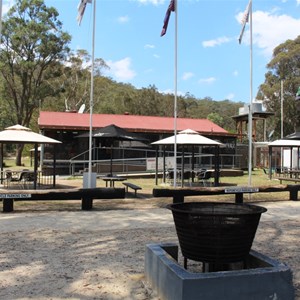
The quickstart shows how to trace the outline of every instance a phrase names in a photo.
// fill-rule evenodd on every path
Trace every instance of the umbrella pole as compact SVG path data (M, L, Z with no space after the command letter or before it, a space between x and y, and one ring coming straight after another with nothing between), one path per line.
M111 153L110 168L110 176L112 176L112 168L113 154L113 147L111 143Z
M35 143L34 150L34 190L38 189L37 188L37 180L38 174L37 170L38 166L38 145L39 144Z
M4 157L3 147L3 143L1 143L1 185L3 182L3 173L4 167L3 169L4 161L3 163L4 160L3 155Z

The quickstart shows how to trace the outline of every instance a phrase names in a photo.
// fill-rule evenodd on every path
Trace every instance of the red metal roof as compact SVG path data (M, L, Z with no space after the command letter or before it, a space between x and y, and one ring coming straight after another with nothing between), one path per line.
M174 130L174 118L170 117L149 116L129 115L99 114L93 114L92 118L93 128L101 128L111 124L114 124L129 131L136 132L149 132L172 133ZM38 122L40 129L75 130L88 130L90 122L90 114L86 113L51 112L41 111ZM177 131L188 129L192 129L200 133L213 134L229 134L226 130L206 119L177 118Z

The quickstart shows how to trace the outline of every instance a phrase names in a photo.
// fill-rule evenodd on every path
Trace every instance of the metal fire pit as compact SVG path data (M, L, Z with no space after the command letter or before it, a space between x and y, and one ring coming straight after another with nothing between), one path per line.
M172 212L182 254L185 259L189 259L205 263L226 264L245 260L250 251L262 212L267 212L266 208L254 205L240 204L205 202L191 202L185 203L171 204L167 206Z

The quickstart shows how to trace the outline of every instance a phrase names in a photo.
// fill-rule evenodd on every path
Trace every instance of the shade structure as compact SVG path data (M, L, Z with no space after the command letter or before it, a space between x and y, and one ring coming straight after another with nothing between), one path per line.
M217 141L208 138L201 135L197 132L191 129L187 129L182 131L181 131L175 136L176 135L151 143L154 145L175 145L175 139L177 145L182 145L182 146L186 145L189 146L187 145L195 146L193 145L202 146L208 146L215 147L216 151L215 152L216 159L215 168L215 185L219 185L219 147L223 145L223 144ZM182 174L184 171L184 165L182 168ZM183 174L182 176L182 186L183 184Z
M197 132L191 129L185 129L187 130L180 131L176 136L176 142L177 144L186 145L197 145L216 146L220 146L223 144L221 143L208 138L201 135ZM175 135L172 136L152 143L152 144L157 145L170 145L175 143Z
M281 139L279 139L269 143L268 145L269 149L269 177L271 180L272 176L272 148L280 147L281 148L288 148L292 150L294 148L298 148L298 157L300 153L300 140L295 139L292 137L295 137L295 134L293 134ZM292 152L291 154L291 159L290 157L291 166L292 168ZM299 161L296 163L299 164ZM280 158L283 159L283 157Z
M97 138L110 138L116 140L137 141L146 141L148 140L142 137L141 137L134 133L129 132L124 129L117 126L113 124L112 124L105 127L98 129L94 130L92 133L92 137ZM88 137L90 133L85 133L77 136L78 138L83 137Z
M92 137L96 139L105 139L110 140L111 151L110 164L110 175L112 175L112 169L113 153L112 149L113 143L113 141L117 140L120 141L136 141L145 142L148 140L142 137L141 137L134 133L129 132L124 129L113 124L112 124L105 127L98 129L94 130L92 133ZM77 136L79 138L88 137L90 133L86 133L82 134Z
M300 140L286 139L280 139L269 143L268 146L271 147L300 147Z
M12 143L19 144L35 144L34 174L37 174L37 160L38 144L57 144L62 143L59 141L34 132L29 128L25 127L21 125L17 124L18 125L11 126L6 128L0 132L1 154L1 171L3 171L3 144L9 144L7 143L14 144ZM37 176L35 176L34 185L34 189L36 189L37 183ZM54 180L53 184L55 187L55 167L54 170ZM54 164L55 166L55 161Z
M15 126L8 127L4 130L0 132L0 143L24 143L28 144L32 143L45 144L54 144L61 143L60 141L50 138L40 134L34 132L30 129L26 127L19 125L13 125Z

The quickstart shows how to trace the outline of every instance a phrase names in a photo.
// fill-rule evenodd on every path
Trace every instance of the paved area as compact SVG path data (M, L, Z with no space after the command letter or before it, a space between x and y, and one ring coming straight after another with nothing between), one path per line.
M41 229L62 229L99 230L130 229L139 228L164 227L173 226L173 221L172 214L168 209L162 208L153 208L149 209L120 210L98 211L76 211L40 212L2 213L0 220L0 232L11 232L21 230L23 231ZM269 210L261 216L261 222L265 221L288 220L298 220L300 215L300 201L284 201L280 202L272 202L256 203L256 205L261 205Z

